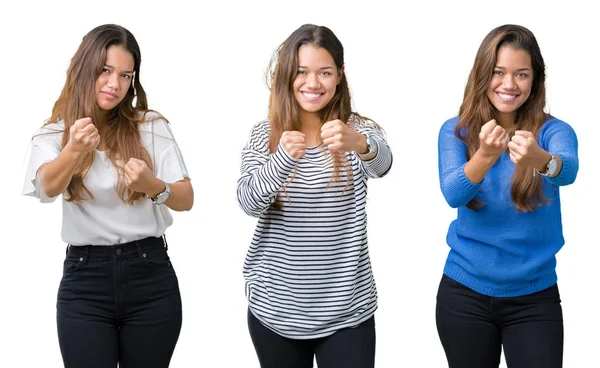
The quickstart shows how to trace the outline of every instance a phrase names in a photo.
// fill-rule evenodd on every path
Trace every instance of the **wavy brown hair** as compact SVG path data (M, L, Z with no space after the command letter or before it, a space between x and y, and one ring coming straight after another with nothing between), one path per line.
M472 157L479 148L480 143L479 136L481 128L485 123L494 118L496 110L487 97L487 90L490 84L496 64L498 51L501 46L508 46L517 50L524 50L530 55L533 72L533 81L530 95L526 102L518 109L515 122L518 129L529 131L537 137L547 117L544 110L546 102L545 85L545 64L535 37L531 31L524 27L517 25L503 25L492 30L483 40L478 51L465 89L463 101L459 111L459 120L455 130L456 136L468 145L468 160ZM544 197L542 191L542 177L532 175L532 168L517 165L514 173L510 192L512 200L519 211L523 212L532 211L543 204L548 202ZM485 204L474 198L467 204L468 208L475 210L481 207Z
M318 112L322 124L328 121L338 119L348 124L353 116L365 119L356 113L352 112L350 92L346 76L342 71L344 64L344 52L343 45L328 27L306 24L297 29L277 48L272 57L266 75L266 80L270 90L268 116L270 123L269 150L272 153L276 151L283 132L288 131L301 131L300 113L301 107L294 96L293 83L298 73L298 51L301 46L307 44L327 50L332 57L338 72L341 76L334 95L329 103ZM342 171L346 176L348 185L351 175L351 171L344 153L340 152L332 152L333 170L331 183L340 181Z
M70 136L70 129L76 120L85 117L91 117L93 123L97 125L102 122L107 112L101 110L96 102L95 87L96 81L105 65L107 50L110 46L120 46L132 55L134 60L133 80L123 100L108 113L108 126L102 127L104 132L102 138L106 146L107 155L121 175L124 170L121 165L134 157L145 161L152 169L152 161L142 143L139 131L139 123L143 122L148 111L146 95L140 80L141 53L137 42L131 32L119 25L107 24L95 28L85 35L68 68L66 81L59 98L55 103L50 118L45 125L63 121L65 126L62 138L62 148L68 143ZM93 197L84 184L84 180L93 162L94 152L88 152L75 172L67 188L68 197L66 201L79 202ZM133 205L135 200L143 198L144 194L127 188L120 174L116 190L123 201Z

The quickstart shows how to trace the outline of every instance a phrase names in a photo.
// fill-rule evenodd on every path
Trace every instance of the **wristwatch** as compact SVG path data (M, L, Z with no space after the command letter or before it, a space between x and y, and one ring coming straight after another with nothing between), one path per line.
M551 154L551 158L547 165L545 172L540 172L538 171L539 174L543 176L548 176L553 177L556 175L558 168L558 162L557 157Z
M161 205L169 199L170 195L171 194L169 185L165 181L165 190L157 195L155 199L149 196L147 197L152 200L153 203L157 205Z
M361 158L364 157L370 156L376 153L377 151L377 143L375 139L370 135L366 135L368 152L363 154L359 153L358 154Z

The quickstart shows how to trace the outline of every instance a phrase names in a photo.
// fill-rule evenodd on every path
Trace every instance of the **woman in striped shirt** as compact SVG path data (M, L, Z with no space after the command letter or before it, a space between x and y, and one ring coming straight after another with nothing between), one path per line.
M337 367L373 367L375 352L375 328L373 316L377 306L377 295L368 253L366 211L367 178L383 177L391 169L392 155L382 131L377 124L351 111L351 100L344 69L343 46L331 30L323 26L303 25L291 34L275 52L267 76L270 89L269 120L256 123L242 152L241 175L238 184L237 195L240 206L248 214L258 218L258 223L244 263L249 329L262 368L277 367L312 367L315 356L320 368Z

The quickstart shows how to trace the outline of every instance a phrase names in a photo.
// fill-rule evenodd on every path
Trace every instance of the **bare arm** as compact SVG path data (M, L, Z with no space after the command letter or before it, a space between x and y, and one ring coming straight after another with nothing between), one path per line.
M100 141L100 137L97 129L92 123L91 118L83 118L76 121L70 129L70 137L69 141L54 160L48 163L41 165L37 172L37 176L39 179L46 195L50 197L55 197L63 193L68 186L77 168L87 153L93 151L98 145Z
M175 211L189 211L193 207L194 197L193 188L189 177L185 177L184 179L173 183L169 183L170 191L170 195L167 201L163 202L166 206ZM150 193L145 193L152 198L155 198L158 194L163 192L166 188L164 182L159 179L153 178L157 181L153 183Z

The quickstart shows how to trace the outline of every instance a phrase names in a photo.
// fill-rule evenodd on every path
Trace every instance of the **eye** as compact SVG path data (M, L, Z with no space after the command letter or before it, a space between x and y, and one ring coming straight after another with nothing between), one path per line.
M127 74L123 74L120 76L128 80L131 79L131 75Z
M517 77L522 78L524 79L529 77L530 76L526 73L519 73L518 72Z
M297 73L299 75L306 75L307 73L306 71L302 70L298 70Z
M110 73L110 70L106 68L103 68L102 71L102 73Z
M499 76L503 75L503 72L499 70L496 70L492 73L495 75Z
M320 75L325 76L330 76L331 74L331 72L326 71L322 71L320 74Z

